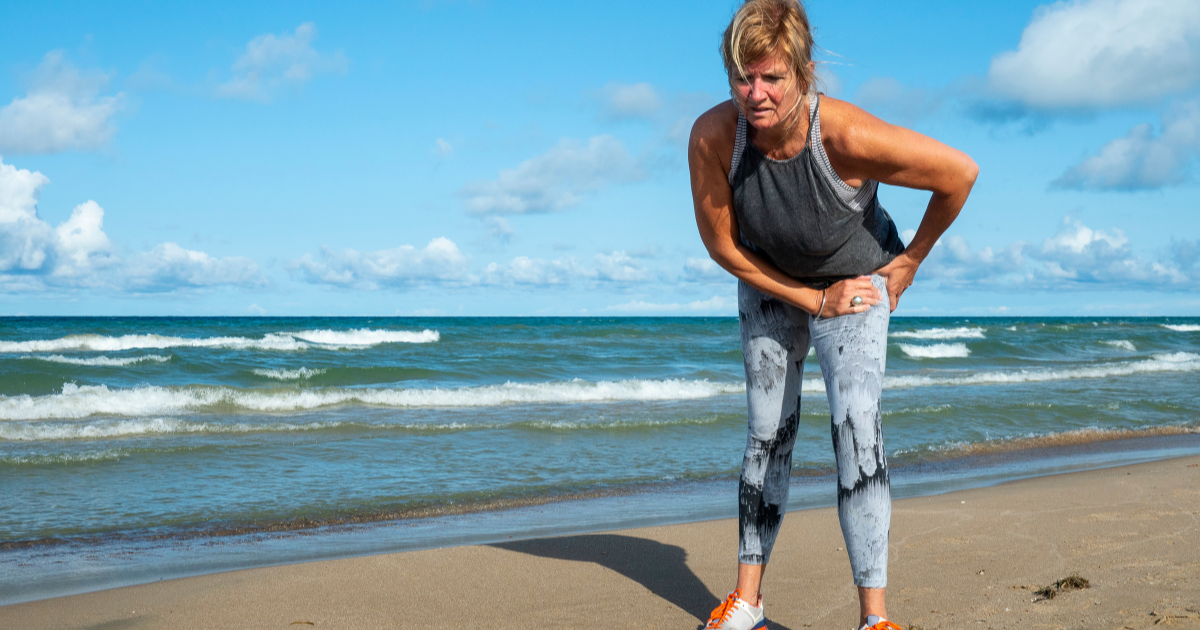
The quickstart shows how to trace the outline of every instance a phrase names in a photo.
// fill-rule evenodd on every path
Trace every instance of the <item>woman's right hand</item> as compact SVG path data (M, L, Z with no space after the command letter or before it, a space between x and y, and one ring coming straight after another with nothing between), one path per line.
M821 318L830 318L838 316L865 312L872 306L878 304L882 298L881 294L872 282L871 276L866 275L835 282L825 290L825 303L822 312L817 315ZM852 300L856 297L862 297L862 303L857 306L852 305Z

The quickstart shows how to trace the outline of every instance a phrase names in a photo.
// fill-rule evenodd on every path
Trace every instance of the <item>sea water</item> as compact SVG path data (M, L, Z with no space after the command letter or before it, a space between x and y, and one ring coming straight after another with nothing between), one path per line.
M736 318L9 318L0 320L0 603L225 568L736 515L736 479L746 439L744 377ZM890 327L883 407L885 442L898 497L1033 475L1200 452L1200 319L987 319L895 318ZM805 365L801 422L794 458L792 509L834 503L828 408L815 354Z

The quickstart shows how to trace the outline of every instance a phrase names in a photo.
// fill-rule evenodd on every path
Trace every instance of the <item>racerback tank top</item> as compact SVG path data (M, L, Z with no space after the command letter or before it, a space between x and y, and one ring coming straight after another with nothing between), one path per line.
M870 179L857 188L850 187L835 174L821 143L819 121L819 94L813 92L809 97L810 120L809 137L799 154L784 160L774 160L762 153L747 137L747 119L739 113L729 180L733 193L733 209L738 220L743 242L765 257L785 273L815 288L824 288L839 280L866 274L888 263L905 249L894 223L878 201L878 183Z

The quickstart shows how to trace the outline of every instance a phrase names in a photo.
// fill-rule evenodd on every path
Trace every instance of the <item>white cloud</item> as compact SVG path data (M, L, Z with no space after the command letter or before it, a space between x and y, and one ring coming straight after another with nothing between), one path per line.
M86 276L100 268L110 266L118 261L112 253L112 245L103 229L104 210L94 201L90 200L73 209L70 218L55 229L57 240L57 264L53 272L55 276L78 278Z
M487 227L489 237L501 242L506 243L512 240L515 235L515 230L504 216L486 216L484 222Z
M624 84L610 81L601 91L598 98L601 108L601 116L608 120L651 119L662 109L662 99L657 89L648 83Z
M656 313L660 314L679 313L713 313L726 314L735 310L733 300L720 296L715 296L707 300L690 302L685 304L675 303L653 303L642 301L633 301L622 304L609 306L604 309L610 311L637 313Z
M710 258L689 258L685 259L684 270L684 276L687 280L695 282L730 282L734 278Z
M501 170L496 180L469 184L460 191L470 212L478 214L521 214L560 211L578 203L580 194L598 189L610 184L643 179L645 175L620 141L607 134L591 138L586 145L571 139L565 139L544 154L527 160L514 169Z
M440 157L447 157L453 154L454 148L452 144L442 138L437 138L435 142L434 153Z
M90 150L104 147L117 131L112 118L123 106L124 94L100 97L99 93L109 79L106 75L99 73L84 74L66 61L61 51L48 52L34 73L32 83L26 96L15 99L0 111L0 152L12 154L36 154L55 153L68 150Z
M1200 3L1193 0L1074 0L1041 6L1023 33L1016 51L1004 52L993 59L986 79L993 93L1037 109L1086 109L1152 101L1167 95L1182 93L1200 84Z
M1196 286L1200 276L1190 275L1190 270L1179 262L1186 257L1186 242L1170 259L1148 260L1133 251L1127 238L1121 230L1095 230L1067 216L1054 236L1044 239L1040 247L1019 240L999 250L988 248L974 251L965 240L956 236L944 238L936 245L919 272L918 280L932 280L942 289L1070 290L1108 286L1149 290L1171 290Z
M363 253L350 249L336 252L327 247L322 249L319 259L306 254L292 265L308 282L369 289L375 289L381 286L410 286L434 283L467 283L471 281L467 269L467 258L450 239L440 237L433 239L422 249L407 245L392 249Z
M520 255L506 264L490 263L485 270L484 279L485 283L505 286L520 285L546 286L551 285L566 285L578 279L589 279L597 277L595 272L583 267L572 257L566 257L553 260L533 259Z
M183 287L210 287L219 285L258 286L265 284L256 264L248 258L237 256L217 259L201 251L188 250L171 241L159 245L152 250L133 257L129 262L125 282L130 289L142 292L170 291Z
M595 256L595 265L597 277L601 280L616 282L638 282L650 279L651 273L633 258L623 251L617 251L610 254L599 254Z
M330 54L319 53L312 45L317 33L315 24L308 22L297 27L293 33L280 35L266 34L253 38L246 46L246 50L232 65L233 78L217 88L217 96L262 101L268 101L286 88L300 88L318 74L334 73L345 74L348 68L348 62L340 51Z
M39 172L33 172L0 162L0 272L13 271L38 271L44 265L52 249L54 236L53 230L37 216L36 206L40 188L50 181Z
M654 277L653 273L644 267L633 257L621 250L607 254L596 254L591 267L586 266L573 257L565 257L553 260L538 259L521 256L515 258L507 264L491 263L486 268L483 279L485 283L509 286L516 285L531 285L535 286L566 285L577 282L631 284L648 281Z
M0 162L0 286L9 291L39 291L57 287L89 287L132 292L167 291L191 287L211 287L220 285L257 286L264 283L256 264L247 258L235 257L216 259L202 252L186 250L173 243L165 243L148 252L123 260L115 254L113 246L103 229L104 209L93 200L74 207L70 217L54 229L37 215L37 203L40 189L50 181L44 175Z
M1124 190L1153 189L1181 183L1188 179L1191 164L1200 151L1200 101L1191 101L1177 108L1164 117L1161 134L1155 135L1150 124L1134 126L1124 137L1110 141L1097 153L1071 168L1054 182L1055 186L1066 188Z

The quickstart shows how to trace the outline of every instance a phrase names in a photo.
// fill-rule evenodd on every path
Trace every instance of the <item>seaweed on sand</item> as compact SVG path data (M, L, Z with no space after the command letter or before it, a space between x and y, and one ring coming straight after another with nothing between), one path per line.
M1075 572L1069 576L1059 580L1052 584L1035 591L1035 595L1039 596L1043 600L1047 600L1055 598L1059 593L1065 591L1078 590L1090 588L1090 582Z

